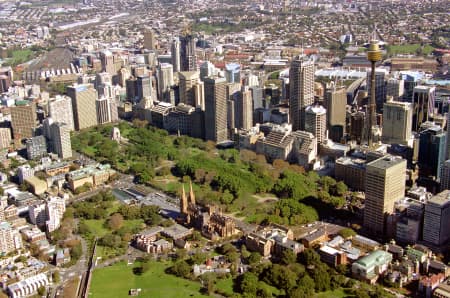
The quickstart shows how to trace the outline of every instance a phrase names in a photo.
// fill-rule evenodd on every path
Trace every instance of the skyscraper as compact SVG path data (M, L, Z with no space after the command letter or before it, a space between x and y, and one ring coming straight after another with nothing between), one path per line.
M240 83L240 64L236 63L230 63L225 65L225 76L227 80L228 83Z
M440 126L435 125L419 133L419 172L421 176L425 176L434 177L437 181L440 177L442 164L445 160L446 148L446 135Z
M207 61L206 61L202 63L200 67L200 78L202 81L205 77L214 76L215 74L215 67L211 62Z
M154 31L150 29L148 29L144 31L144 48L150 50L154 50L156 46L156 40Z
M148 75L138 75L136 79L136 94L137 102L138 102L145 98L151 98L153 97L153 93L152 82L151 77Z
M318 144L323 143L326 139L326 118L327 112L325 108L319 105L314 105L306 107L305 112L305 131L312 133L316 137Z
M425 86L416 86L413 90L413 130L418 132L422 123L429 120L429 117L433 115L434 109L435 91L435 87Z
M72 157L72 151L70 135L70 129L67 124L58 122L51 124L50 128L51 134L52 147L52 151L57 154L60 158L64 159Z
M405 187L406 161L400 157L396 156L386 156L370 162L366 166L365 206L364 213L364 226L368 231L381 236L385 235L386 231L386 216L394 213L394 202L405 196Z
M92 84L75 84L66 88L68 96L72 99L72 103L75 129L79 130L97 125L96 100L98 96L97 92Z
M74 121L72 105L72 101L70 97L62 95L58 95L54 98L50 99L48 104L49 110L49 115L54 122L59 122L67 124L67 126L71 131L74 130Z
M16 106L10 107L11 117L11 123L14 139L19 140L25 138L29 138L33 136L38 123L37 122L36 106L34 102L24 101L17 101Z
M400 144L407 145L411 139L412 135L412 103L393 101L389 101L384 104L383 112L382 133L382 142L390 144Z
M312 60L307 60L305 56L301 56L292 61L289 73L290 87L290 97L289 101L290 109L290 121L292 124L293 130L304 130L305 124L304 115L306 107L314 103L314 64Z
M111 102L113 99L108 97L102 96L103 97L99 97L96 101L96 105L97 119L98 124L110 123L111 121Z
M387 87L386 82L386 77L388 73L386 70L382 69L376 69L375 72L375 93L376 111L381 111L383 105L386 100ZM371 85L372 87L371 76L372 72L371 70L367 72L367 88L369 96L370 99L372 92Z
M184 71L179 73L179 88L180 102L191 106L196 106L195 99L195 91L194 86L198 83L199 79L199 72L197 71L192 71L184 72Z
M236 128L246 130L250 129L253 125L253 119L252 98L252 94L248 87L243 87L241 91L238 92L235 101L235 118Z
M114 63L114 57L111 51L107 50L103 50L105 51L100 52L100 58L102 66L102 71L109 73L111 75L115 75L116 73L116 67Z
M189 35L182 36L180 39L180 53L181 67L181 71L196 71L197 69L197 65L196 46L194 37L192 35L188 34Z
M210 77L204 79L205 89L205 136L206 140L212 140L218 143L227 140L227 109L226 82L225 78L214 78Z
M174 38L174 39L171 46L171 59L173 67L173 72L177 72L181 71L181 67L180 46L180 42L179 38Z
M161 63L158 67L157 77L158 81L158 94L159 98L161 101L170 102L170 88L174 85L173 76L173 67L171 64L165 63Z
M341 140L345 133L346 119L346 105L347 101L346 90L345 88L341 88L337 89L333 86L333 87L326 90L325 95L325 107L327 111L327 126L330 133L330 137L333 141L338 142Z
M387 81L386 90L386 96L392 96L395 101L399 100L403 95L404 93L404 81L400 79L392 78L391 78Z
M434 196L426 203L425 208L424 218L423 233L423 240L437 246L443 245L445 243L450 239L450 201L449 190L446 190Z

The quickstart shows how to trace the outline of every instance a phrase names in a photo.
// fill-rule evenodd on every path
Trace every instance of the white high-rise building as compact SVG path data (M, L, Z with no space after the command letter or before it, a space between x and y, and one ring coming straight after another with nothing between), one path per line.
M1 222L0 225L0 254L6 254L8 253L16 250L22 248L23 244L22 243L22 239L20 233L15 229L7 222Z
M314 62L302 56L292 61L289 73L290 91L290 96L289 101L290 107L290 121L294 130L305 130L305 111L306 107L312 105L314 102L314 75L315 71Z
M35 204L37 205L32 205L28 207L30 221L31 223L36 225L40 227L45 225L47 218L46 212L46 208L45 204Z
M401 144L406 145L410 142L412 135L412 104L407 102L389 101L384 104L383 112L382 131L382 142L390 144Z
M394 101L396 101L403 96L404 92L404 81L400 79L392 78L390 78L387 82L386 92L386 96L392 96Z
M312 133L316 137L319 144L322 143L326 140L326 130L327 132L326 123L326 118L327 112L325 108L319 105L315 106L308 106L305 111L305 131Z
M180 52L180 42L179 38L175 38L172 43L171 48L171 57L173 68L173 72L177 72L181 71Z
M60 158L64 159L72 157L72 151L70 135L70 130L67 125L63 123L58 122L54 123L50 126L51 135L52 147L53 152L57 154Z
M161 63L158 68L157 76L158 82L158 94L160 101L170 102L170 101L166 99L170 96L170 88L174 85L173 74L173 67L171 64L167 63Z
M53 122L59 122L67 124L68 128L72 131L74 130L74 119L72 105L72 100L70 97L62 95L57 95L49 101L48 105L49 111L49 116L52 118Z
M65 205L65 200L64 198L56 197L50 197L46 204L46 209L47 221L45 222L47 229L48 232L53 232L54 230L58 229L61 223L65 210L66 210Z

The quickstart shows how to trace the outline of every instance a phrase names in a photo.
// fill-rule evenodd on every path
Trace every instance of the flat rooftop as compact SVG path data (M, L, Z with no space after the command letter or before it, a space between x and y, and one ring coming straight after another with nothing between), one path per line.
M407 161L398 156L386 156L381 158L380 158L371 162L367 164L367 166L385 170L393 166L394 166Z

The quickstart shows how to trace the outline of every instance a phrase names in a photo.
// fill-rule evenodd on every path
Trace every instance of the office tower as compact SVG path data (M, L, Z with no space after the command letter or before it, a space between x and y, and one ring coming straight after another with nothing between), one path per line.
M211 62L207 61L206 61L202 63L200 67L200 79L202 80L207 77L214 76L216 72L215 67Z
M30 222L40 227L45 225L45 222L47 218L45 204L37 204L29 206L28 210L29 214Z
M184 71L179 73L179 96L180 102L191 106L196 106L195 99L195 91L194 86L198 83L199 79L199 73L198 71L194 71L184 72Z
M65 123L71 131L74 130L74 121L72 105L72 101L70 97L62 95L57 95L56 97L51 99L48 103L49 112L49 116L51 117L54 122L58 122Z
M9 147L11 142L11 129L9 128L0 128L0 149L10 148Z
M263 102L264 98L264 89L260 87L256 86L254 86L250 88L250 89L252 93L253 105L253 109L254 111L257 109L261 108L265 108L265 106Z
M197 69L197 65L196 46L194 37L192 35L188 34L189 35L182 36L180 39L180 53L181 67L181 71L196 71Z
M246 86L253 87L259 87L259 80L258 76L252 74L248 74L244 79L244 83Z
M165 63L161 63L158 68L157 76L158 80L158 94L159 98L161 101L170 102L170 92L171 88L174 84L173 77L173 67L171 64Z
M446 135L440 126L434 125L423 131L419 135L419 172L421 176L434 177L437 181L440 177L442 164L445 160L446 148Z
M32 137L36 128L38 124L37 121L36 106L34 102L24 101L17 101L16 106L10 107L11 117L11 123L14 139L19 140Z
M50 233L54 231L59 228L62 219L65 211L66 210L65 205L65 199L61 198L54 197L50 197L50 198L46 203L46 219L47 219L45 223L47 231L48 232Z
M400 157L396 156L386 156L367 163L366 168L365 199L364 220L364 226L368 231L381 237L385 235L387 229L385 224L386 216L394 213L394 202L405 196L405 189L406 161Z
M434 109L435 95L435 87L425 86L416 86L413 90L413 100L412 98L413 106L413 130L418 132L420 127L423 122L428 121L430 116L433 116Z
M404 81L400 79L392 78L391 78L387 81L386 90L386 96L392 96L394 101L396 101L403 97L404 91Z
M217 143L225 141L227 138L227 111L226 82L225 78L205 78L204 82L205 94L205 139L217 142Z
M92 84L75 84L66 88L68 96L72 99L72 103L74 120L74 126L76 130L79 130L97 125L96 102L97 96L98 98L97 92Z
M331 88L326 90L325 95L325 107L327 111L327 126L330 133L330 138L336 142L340 142L343 137L345 133L346 119L346 102L347 104L346 89L344 88L340 88L336 89L334 86Z
M204 89L204 82L202 81L198 81L196 85L194 85L195 104L195 106L193 107L199 108L202 110L206 109L205 108Z
M173 67L173 72L177 72L181 71L181 67L180 46L180 42L179 38L174 38L174 39L171 46L171 59Z
M424 221L423 230L423 240L434 245L440 246L446 243L450 238L450 203L449 190L446 190L432 197L425 205Z
M376 63L382 59L381 54L377 40L371 40L367 57L371 64L371 70L368 74L368 81L367 85L369 92L369 101L368 114L366 118L365 135L367 139L367 145L372 148L373 144L373 133L375 128L377 124L376 117L376 113L377 99L383 100L381 104L384 103L384 99L382 96L382 91L378 91L380 82L382 80L384 85L384 76L382 77L378 76L378 80L376 74L375 67ZM379 96L378 98L376 92L380 92Z
M450 160L446 160L442 165L441 170L440 183L440 187L441 191L445 190L450 189Z
M109 97L105 97L103 96L96 101L97 115L97 117L99 124L115 122L118 120L118 116L116 100L113 98Z
M253 127L253 118L252 97L252 93L248 87L243 87L241 91L238 92L235 101L235 123L236 123L235 127L239 129L247 130Z
M6 222L1 222L0 225L0 254L4 255L22 248L22 238L20 234L16 229L12 227L10 223Z
M311 133L316 137L319 144L324 142L326 139L326 116L327 112L325 108L319 105L310 106L306 107L305 114L305 128L304 130Z
M380 112L386 99L387 92L386 79L388 73L387 70L381 69L376 69L375 72L375 86L376 90L375 91L376 111ZM371 70L367 72L367 87L369 98L370 100L372 92L371 89L372 84L371 79L372 75L372 71Z
M225 65L225 76L228 83L240 83L240 64L236 63L230 63Z
M139 102L139 101L137 97L137 80L135 77L131 77L126 80L126 94L127 100L133 103L135 103Z
M148 29L144 31L144 48L150 50L154 50L156 47L156 40L154 31L150 29Z
M116 67L114 61L114 57L111 51L107 50L104 50L100 52L100 59L102 67L102 71L105 72L109 73L111 76L116 74Z
M228 132L231 134L234 130L236 123L236 116L235 114L236 110L235 105L235 101L232 99L228 99L227 102L227 124Z
M52 144L52 151L58 155L58 157L64 159L72 157L72 151L70 135L70 128L67 124L59 122L51 124L50 128L50 132Z
M406 145L410 142L412 135L412 105L411 103L395 101L389 101L384 104L383 110L382 133L382 142L390 144L401 144Z
M26 142L27 157L30 161L31 160L42 157L46 155L47 155L47 145L46 140L44 136L37 136L27 139Z
M291 122L293 131L298 130L304 130L305 124L304 113L306 107L314 103L314 64L312 60L307 60L306 56L301 56L292 61L289 73L290 87L290 97L289 101L290 109L290 122Z
M118 71L119 75L118 80L118 84L122 87L126 87L126 80L130 78L131 74L131 73L127 68L123 67Z
M96 74L95 83L95 87L98 88L98 86L105 84L107 84L111 85L112 83L112 76L110 73L106 72L104 72Z
M152 83L151 77L148 75L143 75L141 76L137 76L136 83L136 97L138 102L145 98L152 98L153 96Z

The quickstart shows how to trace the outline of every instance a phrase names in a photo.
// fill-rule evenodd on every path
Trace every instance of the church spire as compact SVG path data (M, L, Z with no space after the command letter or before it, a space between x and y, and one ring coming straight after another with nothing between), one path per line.
M188 204L186 194L184 189L184 185L182 185L182 192L180 200L180 212L183 214L187 214L187 206Z
M190 201L194 206L196 203L195 196L192 185L192 181L190 181L190 191L189 193Z

